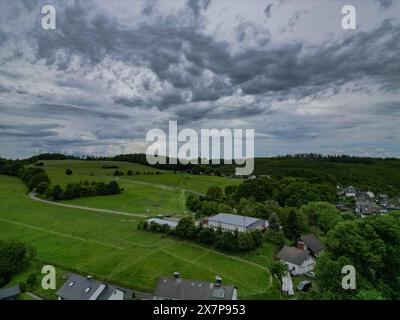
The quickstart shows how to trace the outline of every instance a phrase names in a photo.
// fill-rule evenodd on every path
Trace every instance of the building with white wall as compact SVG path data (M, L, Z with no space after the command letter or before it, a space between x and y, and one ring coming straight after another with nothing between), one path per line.
M248 232L258 230L264 230L270 226L267 220L261 219L251 217L225 213L220 213L216 215L203 220L203 225L216 230L220 228L223 231L227 231L236 232L234 231L243 232Z

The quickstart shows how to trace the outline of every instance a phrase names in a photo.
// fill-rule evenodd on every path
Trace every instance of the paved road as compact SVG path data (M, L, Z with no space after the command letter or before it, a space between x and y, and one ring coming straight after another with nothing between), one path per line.
M113 214L126 216L139 217L145 218L149 216L147 216L143 214L135 213L130 213L112 210L100 209L95 208L72 205L56 202L42 199L38 198L35 193L31 192L30 194L29 192L29 196L32 200L41 202L49 204L63 207L76 209L89 211L93 211L95 212Z

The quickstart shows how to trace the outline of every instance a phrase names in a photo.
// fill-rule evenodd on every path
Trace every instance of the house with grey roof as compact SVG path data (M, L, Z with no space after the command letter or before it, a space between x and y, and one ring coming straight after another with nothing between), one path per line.
M203 225L216 230L220 229L223 231L227 231L236 232L234 231L243 232L248 232L256 230L264 230L269 227L269 222L266 220L257 218L226 213L220 213L214 216L210 217L203 220Z
M0 289L0 300L18 300L18 299L20 292L20 286L18 285L12 287Z
M314 236L316 235L310 234L306 235L301 236L300 240L303 244L305 247L305 249L309 250L313 257L318 257L321 252L325 249L325 246L320 242L321 241Z
M237 289L231 285L226 285L222 283L222 279L217 275L215 282L213 283L203 281L182 279L180 273L175 272L173 277L161 277L153 294L153 300L231 300L237 300Z
M74 273L70 273L66 275L66 281L56 293L58 300L131 300L134 296L132 290L119 287L93 279L90 275L85 277Z
M171 229L175 229L179 222L179 219L157 218L150 218L146 220L147 222L147 223L151 224L153 223L159 225L168 225Z
M288 271L297 274L303 274L307 272L312 271L314 267L316 262L315 258L311 255L310 251L303 246L299 245L299 247L290 247L285 245L280 251L277 256L281 263L287 265Z

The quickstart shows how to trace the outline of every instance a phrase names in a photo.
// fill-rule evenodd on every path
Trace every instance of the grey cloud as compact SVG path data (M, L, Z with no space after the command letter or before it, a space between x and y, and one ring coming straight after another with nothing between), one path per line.
M377 2L379 4L380 8L386 9L387 8L393 5L393 0L375 0L375 2Z

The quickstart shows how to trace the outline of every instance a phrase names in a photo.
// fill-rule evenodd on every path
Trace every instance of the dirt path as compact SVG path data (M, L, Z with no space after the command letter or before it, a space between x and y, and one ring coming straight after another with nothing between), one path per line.
M112 214L125 216L138 217L147 218L147 216L143 214L135 213L130 213L112 210L100 209L96 208L86 207L75 205L71 205L52 201L41 199L37 197L35 193L29 193L29 198L35 201L36 201L52 205L63 207L76 209L90 211L102 213Z

